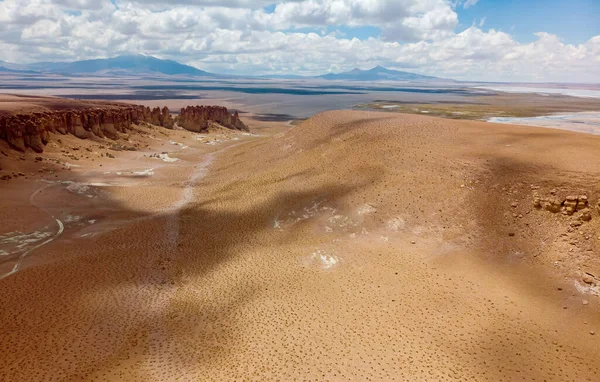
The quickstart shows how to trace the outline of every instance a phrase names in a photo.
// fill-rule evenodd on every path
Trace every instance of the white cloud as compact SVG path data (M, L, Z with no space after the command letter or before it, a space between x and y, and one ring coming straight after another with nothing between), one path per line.
M179 60L209 71L263 74L267 72L314 74L360 67L365 68L379 64L400 69L406 68L423 73L460 79L545 81L600 81L600 35L578 45L562 43L558 36L540 32L533 43L521 44L509 34L494 30L483 32L484 18L466 30L457 32L459 21L454 8L458 4L473 6L476 1L457 3L446 0L309 0L287 1L213 0L177 0L168 2L159 0L119 0L114 4L109 0L0 0L0 59L13 62L80 59L111 56L126 53L142 53ZM322 33L327 26L377 27L381 36L361 39L349 38L338 32ZM274 4L268 13L262 7ZM311 33L299 28L306 28L319 33Z
M478 0L466 0L465 2L464 0L464 5L463 5L465 9L469 8L477 4Z

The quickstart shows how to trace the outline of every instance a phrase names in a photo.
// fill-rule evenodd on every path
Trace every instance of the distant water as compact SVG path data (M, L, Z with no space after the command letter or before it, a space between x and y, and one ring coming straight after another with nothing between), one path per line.
M580 112L582 113L562 114L526 118L508 117L491 117L487 122L521 125L545 127L559 129L567 130L598 135L600 135L600 112Z
M482 89L498 91L510 93L532 93L542 95L562 95L585 98L600 98L600 90L581 89L565 88L554 88L532 87L508 86L480 86L474 88L478 89Z

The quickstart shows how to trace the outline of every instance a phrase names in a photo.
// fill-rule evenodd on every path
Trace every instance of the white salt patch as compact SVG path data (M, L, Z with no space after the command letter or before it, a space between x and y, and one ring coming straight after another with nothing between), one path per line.
M0 236L0 245L6 245L11 244L15 245L19 248L38 242L48 237L52 236L52 232L36 231L26 234L18 231Z
M73 193L79 194L82 195L87 193L90 189L90 187L109 187L112 185L108 183L96 182L94 183L72 183L68 185L67 190ZM94 197L91 195L85 195L88 197ZM65 184L69 184L67 183L65 182Z
M158 158L164 161L165 162L176 162L180 160L177 158L172 158L167 154L158 154Z
M170 140L169 142L171 145L175 145L180 147L181 149L185 149L189 147L187 146L182 143L180 143L173 141Z
M133 177L149 177L154 175L154 173L152 169L140 171L135 172L131 171L121 172L116 172L117 177L118 176Z
M71 192L79 194L83 194L87 192L89 190L89 186L87 184L81 183L73 183L67 187L67 191L68 190Z
M81 220L81 217L78 216L68 215L67 216L64 220L65 223L68 223L77 222Z
M398 105L382 105L381 107L385 109L389 109L401 107Z
M366 204L362 206L357 211L359 215L363 215L375 213L377 210L375 207L370 204Z
M347 227L354 227L359 225L359 223L353 221L348 217L344 215L338 215L340 214L332 216L328 219L328 223L333 226L336 226L342 228L343 228L345 232Z
M397 217L388 221L387 225L389 230L393 231L397 231L405 229L406 223L402 218Z
M318 250L311 255L311 262L316 265L325 270L330 269L334 267L339 264L339 259L337 256L329 254L320 250Z
M152 168L140 171L136 171L116 172L117 177L118 176L141 177L150 177L154 175L154 172Z
M154 174L154 172L152 168L150 169L148 169L141 171L134 172L134 175L142 177L146 177L153 176Z
M278 215L274 221L274 228L281 230L289 226L297 223L303 221L311 219L326 211L334 211L330 213L333 214L335 211L335 209L328 207L322 207L323 201L317 202L313 200L312 205L303 208L301 212L292 211L287 214L287 218L281 219ZM341 215L338 216L342 219L349 219ZM334 220L338 218L335 216ZM344 225L348 225L347 223Z
M600 286L592 286L585 284L582 283L577 280L574 280L574 285L578 292L582 294L589 294L597 296L600 296Z
M510 86L497 86L489 87L483 86L474 88L479 89L483 89L511 93L530 93L542 95L565 95L574 97L589 98L600 98L600 90L579 89L559 88L530 87Z
M575 131L592 134L600 135L600 112L579 112L581 113L561 114L556 114L545 116L521 118L517 117L492 117L486 121L494 123L511 124L543 127Z

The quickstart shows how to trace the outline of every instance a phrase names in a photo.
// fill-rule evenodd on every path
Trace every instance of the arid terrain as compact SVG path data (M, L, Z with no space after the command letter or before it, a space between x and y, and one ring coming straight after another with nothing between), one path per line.
M367 380L598 381L600 375L600 136L567 131L391 112L342 110L324 112L295 125L246 113L241 118L251 131L232 130L212 123L199 131L163 127L141 120L110 137L50 132L42 152L19 151L0 139L0 202L2 226L0 230L0 341L0 381L141 381L308 380L363 381ZM197 103L179 99L180 107ZM12 105L6 112L25 109ZM163 106L156 100L143 105Z

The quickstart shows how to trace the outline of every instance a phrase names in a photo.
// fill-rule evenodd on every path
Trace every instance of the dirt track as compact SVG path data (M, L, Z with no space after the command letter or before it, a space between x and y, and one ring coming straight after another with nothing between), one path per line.
M599 301L581 275L598 270L599 215L594 209L592 221L573 228L573 217L533 208L534 195L586 194L594 207L600 194L600 138L568 132L374 112L328 112L292 128L283 124L255 136L209 145L194 145L178 154L179 162L156 169L154 176L133 187L112 187L99 197L110 209L102 219L128 221L87 238L74 228L29 257L30 266L0 282L0 341L7 350L0 361L0 379L17 380L228 380L239 379L266 380L597 380L600 376L598 363L600 330ZM189 181L194 165L228 144L232 147L216 155L204 177ZM177 211L168 209L188 191L193 191ZM176 223L178 235L169 233ZM74 179L81 183L98 179Z

